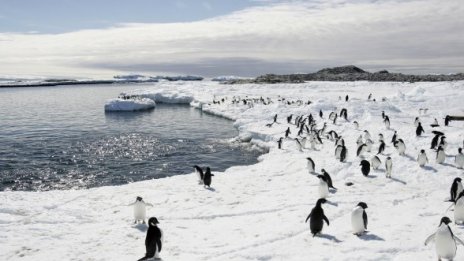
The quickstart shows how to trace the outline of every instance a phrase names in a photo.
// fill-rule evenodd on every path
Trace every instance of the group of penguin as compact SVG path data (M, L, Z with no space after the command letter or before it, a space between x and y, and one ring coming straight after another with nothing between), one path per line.
M335 142L335 158L341 162L346 162L348 152L343 137L333 130L326 132L327 128L326 121L321 129L317 129L316 120L310 113L307 117L303 115L297 116L291 114L287 118L287 124L295 125L298 131L294 139L300 152L307 148L308 141L312 150L323 144L323 138ZM313 237L321 233L324 223L330 224L329 219L325 216L322 205L328 202L329 190L337 190L334 186L330 175L325 169L321 169L322 174L316 175L319 180L319 198L304 222L309 222L310 230ZM448 225L452 221L447 217L443 217L436 232L427 238L425 244L435 240L437 254L439 259L443 258L451 260L455 257L457 248L456 243L464 244L460 239L455 236ZM378 155L383 153L386 146L383 134L379 134L379 146L376 155L369 161L364 158L364 153L371 152L374 143L369 132L365 129L363 135L358 136L356 155L361 158L360 165L362 174L367 177L372 169L378 169L382 163ZM146 250L146 255L139 260L158 258L162 248L163 232L158 226L159 222L154 216L148 220L148 228L145 242ZM455 222L457 224L464 224L464 193L460 178L455 178L450 191L451 196L449 201L453 202ZM365 202L360 202L351 210L351 226L353 235L361 236L367 232L368 218L366 211L368 207ZM445 161L445 150L447 145L444 133L437 131L431 131L436 135L432 140L431 149L436 149L436 162L440 164ZM135 223L141 221L145 224L146 208L152 204L145 203L140 196L133 202ZM269 98L242 98L233 96L232 104L245 105L251 108L256 104L268 105L274 102ZM194 170L198 178L198 183L210 188L213 174L208 166L205 171L196 164ZM397 137L397 131L394 132L391 142L397 151L399 155L405 155L406 145L402 139ZM339 117L348 121L348 112L344 107L339 113L331 112L328 118L334 125ZM278 102L288 105L304 105L311 104L311 101L298 100L294 101L279 97ZM460 147L454 161L457 168L464 168L464 156ZM386 177L391 179L393 160L388 156L385 160ZM421 150L417 158L418 165L423 166L428 162L425 150ZM416 127L416 135L420 136L425 132L419 119L417 117L414 123ZM307 167L311 175L315 173L315 162L307 156ZM382 119L386 128L390 130L390 121L389 116L382 112ZM278 149L283 149L284 136L277 140ZM265 126L271 127L278 122L278 115L275 114L272 122ZM291 129L289 126L284 133L285 139L290 139ZM213 100L213 104L220 104L226 102L227 98ZM358 130L360 125L357 121L353 121L354 128ZM431 127L439 126L436 118ZM318 117L323 118L323 113L320 109ZM350 187L354 183L348 182L344 184ZM349 102L349 96L345 95L345 101ZM419 113L423 113L427 109L421 109ZM368 100L372 99L371 93Z

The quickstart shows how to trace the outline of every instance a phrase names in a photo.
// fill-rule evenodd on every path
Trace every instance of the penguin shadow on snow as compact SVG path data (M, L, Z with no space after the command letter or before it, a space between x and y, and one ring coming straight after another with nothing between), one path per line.
M414 161L415 163L416 159L414 157L408 154L404 154L403 156L407 158L411 161Z
M344 242L342 241L337 238L336 237L336 236L325 234L319 234L315 237L326 239L332 241L336 243L339 243Z
M359 238L366 241L385 241L384 239L374 234L365 233L357 237Z
M205 187L206 190L208 190L212 192L216 192L216 189L212 187Z
M429 166L422 166L421 168L428 171L432 171L436 173L437 171L438 173L437 169L433 168L435 167Z
M397 178L391 177L386 179L390 180L400 183L404 185L407 185L407 182L404 181ZM387 170L381 169L377 169L375 172L385 173L386 171Z
M145 233L148 229L148 228L147 224L138 223L138 224L133 225L132 227L139 230L140 232L144 232Z

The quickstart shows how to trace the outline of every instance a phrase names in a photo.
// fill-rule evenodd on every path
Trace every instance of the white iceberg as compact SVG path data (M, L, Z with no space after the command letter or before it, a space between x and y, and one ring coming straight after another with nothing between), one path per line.
M134 111L147 110L155 108L155 103L153 100L146 98L126 99L119 98L115 99L112 99L107 101L105 105L105 111L109 112L118 111Z

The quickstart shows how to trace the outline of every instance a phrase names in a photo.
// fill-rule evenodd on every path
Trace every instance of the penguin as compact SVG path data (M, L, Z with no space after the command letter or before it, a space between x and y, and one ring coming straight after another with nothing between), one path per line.
M323 118L323 113L321 109L319 112L320 119L321 118Z
M282 149L282 144L283 138L282 137L277 141L278 145L278 149Z
M385 163L386 172L386 176L387 178L391 178L392 166L392 161L391 157L387 157Z
M340 154L340 162L345 162L347 155L347 149L343 144Z
M382 117L382 119L385 119L385 112L383 110L381 115Z
M289 126L285 132L285 137L287 138L289 135L290 133L291 135L290 128Z
M390 121L388 116L386 115L385 114L384 123L386 128L389 129L390 129Z
M296 143L299 151L302 152L303 150L303 146L299 140L297 139L299 138L295 138Z
M438 127L441 125L439 125L437 120L435 117L434 122L434 123L430 125L432 128Z
M439 145L440 146L444 149L442 150L445 150L448 144L446 141L446 137L445 136L441 136L441 139Z
M159 253L160 253L162 249L163 235L163 231L156 225L159 224L159 223L156 217L151 217L148 222L149 226L147 231L146 240L145 238L146 253L144 257L138 260L138 261L147 260L153 258L159 259Z
M368 219L365 209L368 208L367 204L363 202L359 202L356 207L352 210L351 215L351 221L353 234L359 236L366 232L367 229Z
M376 156L373 156L371 160L371 165L374 170L377 170L381 164L381 163L380 159Z
M340 117L341 117L347 121L348 121L347 116L347 109L345 108L343 108L340 113Z
M293 116L291 113L287 118L287 123L290 124Z
M416 136L421 136L421 134L425 132L420 122L419 122L417 127L416 130Z
M448 260L452 260L456 257L457 246L456 242L464 246L464 242L460 239L455 236L452 231L448 224L452 221L447 217L442 217L438 228L436 232L431 235L426 239L425 244L426 245L433 241L435 242L436 251L439 261L443 258Z
M336 142L335 145L336 146L345 146L345 142L343 138L340 136L339 137Z
M405 155L406 146L405 145L402 139L398 139L394 144L394 145L397 150L400 156L401 155Z
M345 97L345 102L348 102L349 98L349 96L347 94Z
M374 143L371 139L367 139L365 143L366 145L366 150L367 152L371 152L372 148L372 147Z
M319 194L319 198L327 198L329 194L329 189L328 182L325 176L323 175L317 175L317 177L319 180L319 185L318 190Z
M458 177L454 179L452 185L450 189L450 200L448 201L455 202L456 200L458 195L464 190L463 187L462 182L461 184L462 179Z
M210 187L212 180L212 176L213 176L215 175L211 173L210 167L206 167L206 173L205 171L203 182L204 180L204 184L205 188L206 186Z
M436 162L437 164L441 164L444 163L446 156L444 152L443 147L440 145L437 150L436 155Z
M359 123L356 121L354 121L353 124L355 129L358 130L359 128Z
M420 123L419 118L420 117L416 117L414 122L414 126L417 127L418 127L419 123Z
M194 165L195 172L197 175L199 184L203 184L204 173L203 172L202 168L197 165Z
M316 148L316 137L313 135L311 135L310 138L310 148L313 150L317 149Z
M371 92L368 97L369 102L370 101L372 97L372 96Z
M315 169L315 164L313 160L309 157L305 158L307 159L307 168L310 174L314 173Z
M347 151L345 146L343 145L338 145L335 150L335 158L340 160L340 162L344 162L346 158L346 153Z
M380 143L377 155L383 153L385 149L385 142L382 140L380 140Z
M455 157L455 166L459 169L463 169L464 165L464 154L462 152L462 148L458 148L458 153Z
M358 147L357 152L357 156L359 157L363 157L363 155L367 150L367 146L366 144L362 144Z
M321 171L323 175L326 179L327 181L328 187L336 190L336 189L333 185L333 183L331 177L325 170L326 169L321 169Z
M278 114L275 114L274 118L273 119L273 123L277 123Z
M417 161L420 167L426 166L425 165L427 162L428 164L428 159L426 153L425 154L425 150L422 149L420 152L420 153L417 158Z
M364 130L364 140L366 140L366 141L370 139L371 139L371 137L370 133L366 130Z
M136 201L128 205L130 206L134 206L133 212L134 214L134 224L136 224L140 221L142 221L143 224L145 224L146 214L146 206L150 206L153 207L153 205L149 203L143 201L142 197L138 196L136 197Z
M382 141L384 141L384 137L382 133L379 133L379 142Z
M363 140L362 135L360 135L357 140L356 143L358 147L364 143Z
M368 176L368 175L370 171L370 163L366 160L362 160L360 164L362 173L364 176Z
M432 140L431 143L431 147L429 148L434 149L435 149L438 144L438 141L441 135L440 134L436 134Z
M461 225L464 224L464 191L462 191L455 200L454 205L454 216L455 224Z
M392 137L391 143L395 143L397 139L397 131L394 131L394 133Z
M313 235L313 237L317 234L321 232L323 227L323 224L324 220L327 224L328 227L329 225L329 221L327 217L325 216L324 211L322 208L322 204L325 204L327 201L323 198L319 198L317 202L315 207L313 208L308 216L305 221L305 223L309 220L310 226L310 230Z

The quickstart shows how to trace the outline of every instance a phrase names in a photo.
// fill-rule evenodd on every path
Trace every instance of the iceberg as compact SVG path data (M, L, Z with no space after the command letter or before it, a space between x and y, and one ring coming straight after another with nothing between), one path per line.
M104 107L106 112L127 111L134 111L149 110L155 108L155 103L153 100L146 98L124 99L122 98L119 98L115 99L111 99L107 101Z

